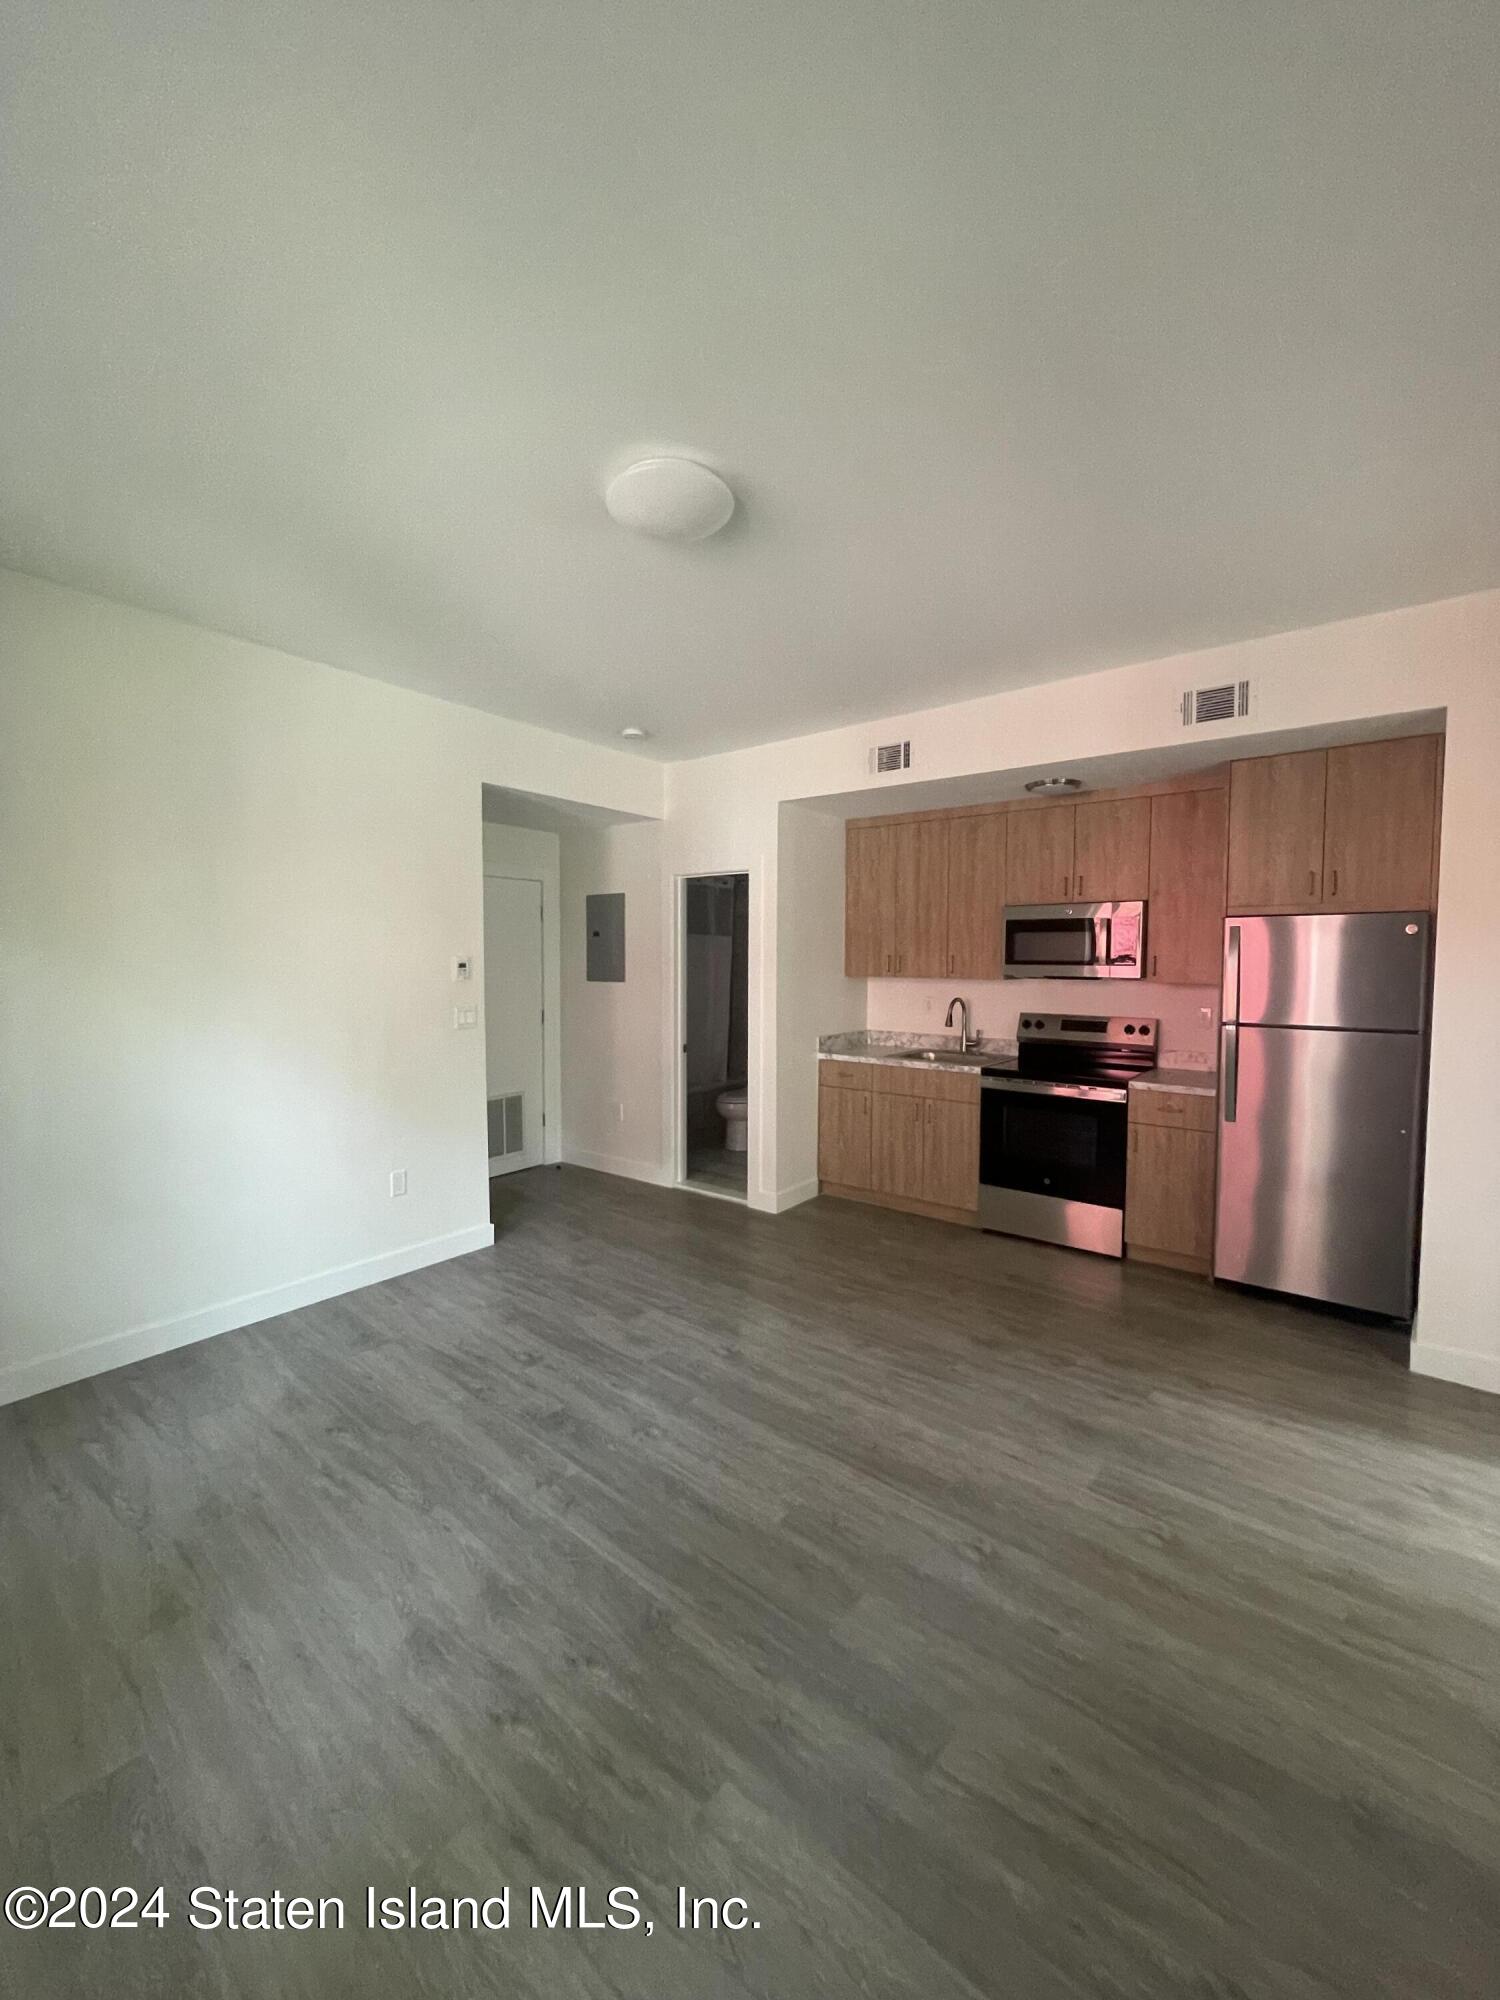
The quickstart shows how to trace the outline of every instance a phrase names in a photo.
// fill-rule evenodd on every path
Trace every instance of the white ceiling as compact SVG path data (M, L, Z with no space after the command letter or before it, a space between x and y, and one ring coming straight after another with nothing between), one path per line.
M1 30L0 560L300 653L588 737L648 726L647 754L685 755L1500 582L1500 9L1490 0L844 0L766 0L752 6L606 0L9 0ZM742 505L722 537L687 549L631 538L606 519L603 482L636 454L691 449L729 477Z

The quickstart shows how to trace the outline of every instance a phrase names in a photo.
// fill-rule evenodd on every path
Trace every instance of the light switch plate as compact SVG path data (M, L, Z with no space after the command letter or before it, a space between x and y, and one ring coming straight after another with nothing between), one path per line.
M454 1008L454 1025L456 1029L471 1029L477 1027L478 1015L478 1010L476 1006L460 1006Z

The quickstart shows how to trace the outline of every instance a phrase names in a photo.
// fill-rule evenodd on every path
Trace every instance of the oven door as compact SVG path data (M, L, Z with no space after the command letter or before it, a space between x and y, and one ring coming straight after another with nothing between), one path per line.
M1141 978L1144 958L1144 905L1138 902L1015 907L1007 908L1004 917L1004 976L1011 978L1050 977L1104 979Z
M979 1220L980 1226L1118 1256L1122 1255L1128 1124L1124 1091L1040 1089L1023 1079L985 1077L981 1089Z

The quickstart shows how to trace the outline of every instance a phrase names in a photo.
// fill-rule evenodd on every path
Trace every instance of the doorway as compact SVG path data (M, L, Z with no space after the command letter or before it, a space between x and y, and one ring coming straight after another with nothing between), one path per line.
M685 878L684 887L683 1081L685 1185L701 1191L744 1201L747 1191L748 1141L748 998L749 874L739 873Z
M545 1100L543 882L486 873L484 880L484 1001L489 1169L490 1178L542 1164L544 1155Z

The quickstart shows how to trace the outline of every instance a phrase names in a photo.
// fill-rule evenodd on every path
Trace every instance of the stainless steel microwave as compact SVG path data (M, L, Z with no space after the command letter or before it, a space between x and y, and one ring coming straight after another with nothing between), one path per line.
M1004 913L1004 976L1008 978L1137 979L1143 975L1146 907L1141 900L1033 906L1006 906Z

